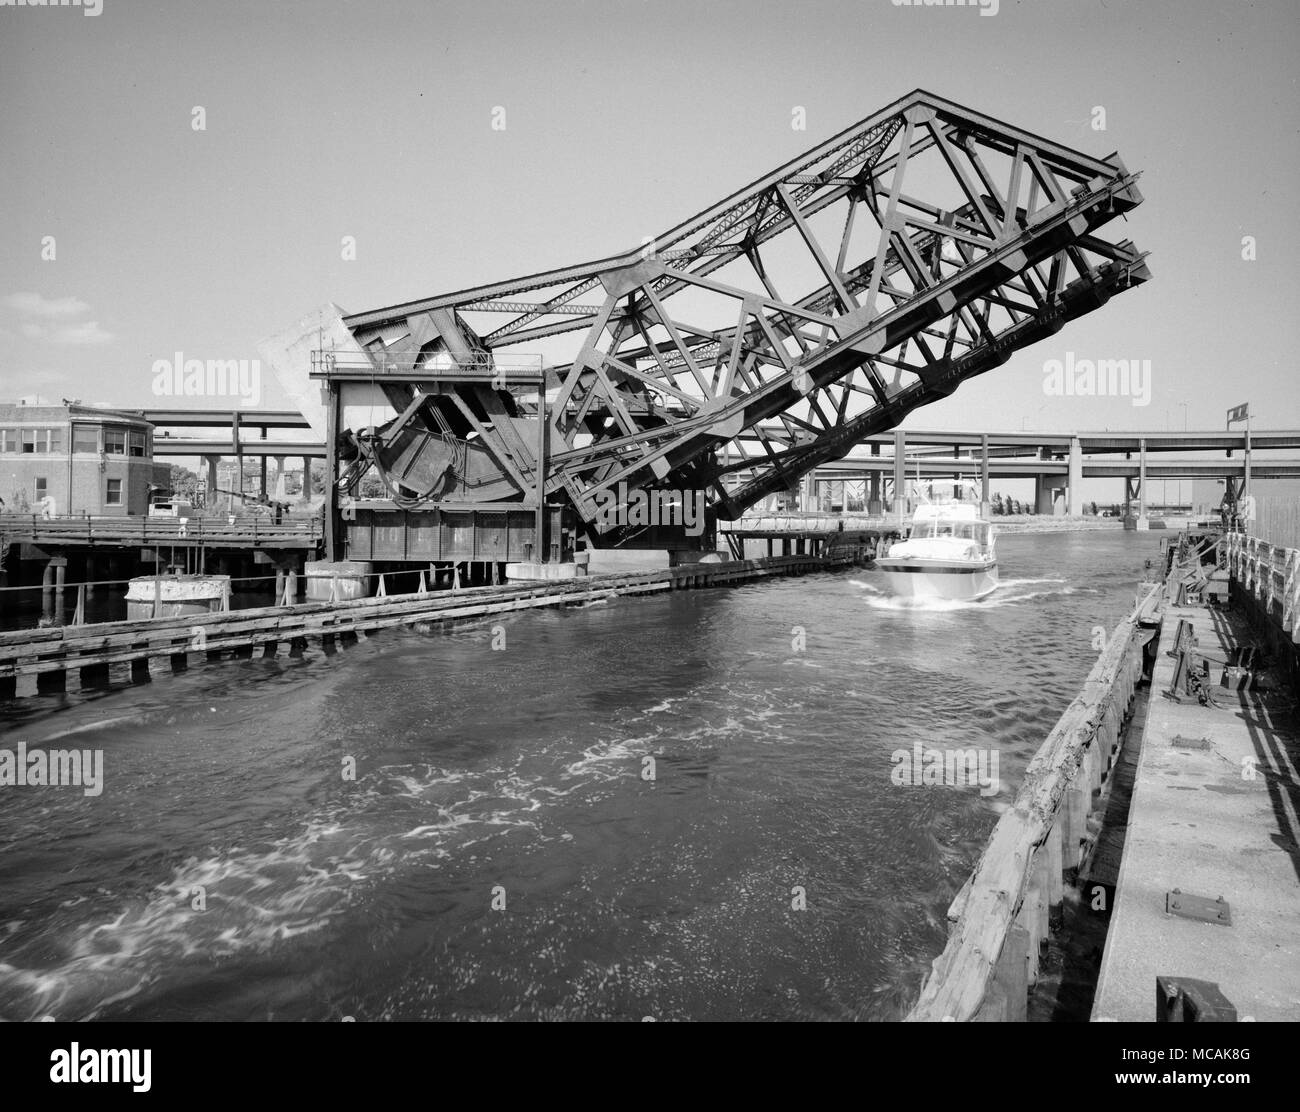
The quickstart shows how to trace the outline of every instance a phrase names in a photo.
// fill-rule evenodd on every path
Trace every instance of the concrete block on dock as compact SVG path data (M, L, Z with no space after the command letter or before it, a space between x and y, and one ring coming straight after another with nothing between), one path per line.
M335 601L346 601L367 597L372 593L371 574L374 566L368 561L306 561L304 572L307 602L329 602L332 591Z
M578 564L571 562L541 563L534 562L519 562L506 564L506 581L562 580L578 578L580 573ZM586 568L582 566L581 573L585 575Z
M130 579L126 596L128 621L213 613L229 608L231 584L230 575L214 575L146 576Z
M722 553L715 551L678 551L669 552L669 567L680 567L686 565L709 564L722 564L727 558Z
M592 549L588 551L590 556L589 569L592 575L612 574L616 575L665 569L671 565L668 550L641 549Z

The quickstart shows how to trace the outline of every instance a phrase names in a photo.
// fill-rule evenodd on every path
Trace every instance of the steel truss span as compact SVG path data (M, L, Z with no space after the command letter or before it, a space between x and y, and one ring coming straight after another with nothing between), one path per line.
M365 355L351 380L383 383L402 423L421 421L421 397L451 393L485 458L474 479L479 489L506 500L528 498L541 453L546 497L568 501L602 544L628 539L599 513L607 491L647 488L706 491L714 518L734 519L765 495L789 488L809 469L843 457L857 441L897 426L909 414L1149 277L1144 255L1128 240L1108 242L1096 230L1141 203L1136 177L1115 154L1101 161L918 89L645 245L610 258L344 317L343 322ZM536 362L545 352L546 440L525 435L518 422L536 423L539 391L518 370ZM426 414L423 425L444 439L461 433ZM327 357L327 378L346 371Z

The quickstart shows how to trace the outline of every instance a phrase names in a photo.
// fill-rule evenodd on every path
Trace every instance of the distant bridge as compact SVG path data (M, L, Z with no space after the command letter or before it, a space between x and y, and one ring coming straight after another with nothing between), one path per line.
M224 410L180 409L149 409L141 411L143 417L154 425L154 457L202 457L207 465L207 484L209 491L218 489L217 467L223 457L235 458L241 478L243 457L260 459L261 493L267 493L267 458L275 458L282 473L286 462L291 457L301 458L304 475L303 497L310 495L310 484L305 477L309 473L312 459L325 459L325 443L320 439L299 440L268 436L269 430L309 430L312 426L302 413L292 410L254 410L237 408ZM171 435L174 429L218 429L228 430L228 436ZM248 430L259 432L258 436L245 436Z
M1036 480L1035 504L1039 512L1051 512L1056 492L1064 490L1068 513L1081 513L1078 479L1125 478L1127 500L1141 501L1146 480L1211 478L1232 480L1244 488L1251 479L1300 478L1300 459L1258 459L1258 452L1300 451L1300 430L1160 430L1063 432L1059 433L896 429L864 436L846 458L818 467L806 477L810 484L863 481L865 503L885 504L883 494L914 478L962 477L981 481L987 501L992 479L1029 478ZM221 457L261 458L264 490L266 458L302 457L304 463L327 455L324 441L269 438L268 431L311 429L308 418L293 410L168 410L143 410L144 417L164 432L155 435L155 456L199 456L207 459L209 488L216 489L216 464ZM170 429L229 429L228 437L171 436ZM1148 461L1150 454L1202 453L1193 459ZM261 436L245 436L249 430L259 431ZM732 482L746 476L739 470Z
M981 481L984 501L990 500L989 483L992 478L1033 478L1036 482L1036 512L1051 513L1057 491L1064 490L1067 513L1082 513L1081 480L1092 478L1125 478L1125 500L1145 505L1145 484L1148 479L1222 478L1246 489L1252 479L1300 477L1300 458L1258 460L1258 452L1300 451L1300 430L1184 431L1141 431L1060 433L897 430L865 438L853 454L817 469L808 479L814 491L820 483L863 481L865 502L878 508L885 502L883 481L890 480L889 492L904 488L907 481L917 478L961 477ZM1200 453L1196 458L1148 460L1152 454Z

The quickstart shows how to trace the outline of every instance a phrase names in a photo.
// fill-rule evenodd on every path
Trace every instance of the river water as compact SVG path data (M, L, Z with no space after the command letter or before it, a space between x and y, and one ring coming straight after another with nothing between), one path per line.
M980 603L904 609L883 594L877 573L861 569L520 615L450 633L393 630L331 656L226 663L97 696L51 696L1 707L0 744L103 750L104 789L94 797L75 787L0 786L0 1018L297 1020L468 1019L899 1019L946 939L945 913L1025 767L1095 660L1094 626L1110 629L1129 609L1156 539L1118 531L999 538L1002 588ZM892 752L918 744L996 751L1000 788L894 783Z

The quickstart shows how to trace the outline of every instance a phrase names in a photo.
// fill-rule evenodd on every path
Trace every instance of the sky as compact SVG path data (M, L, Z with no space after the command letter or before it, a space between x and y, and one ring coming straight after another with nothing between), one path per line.
M890 0L813 0L795 5L699 0L512 2L102 0L102 8L12 6L0 4L0 399L30 394L151 406L155 358L256 359L256 343L331 300L351 313L608 255L637 245L917 87L1098 157L1117 151L1140 178L1144 204L1102 233L1149 250L1153 279L1067 327L1052 343L1079 356L1151 360L1151 402L1046 395L1042 344L911 416L904 427L1061 430L1223 428L1226 409L1248 401L1257 428L1300 425L1298 219L1300 6L1293 0L1224 3L1201 0L999 0L995 16L974 7L901 6ZM793 108L805 109L806 132L791 129ZM269 381L261 403L286 404ZM342 258L345 236L355 237L355 259Z

